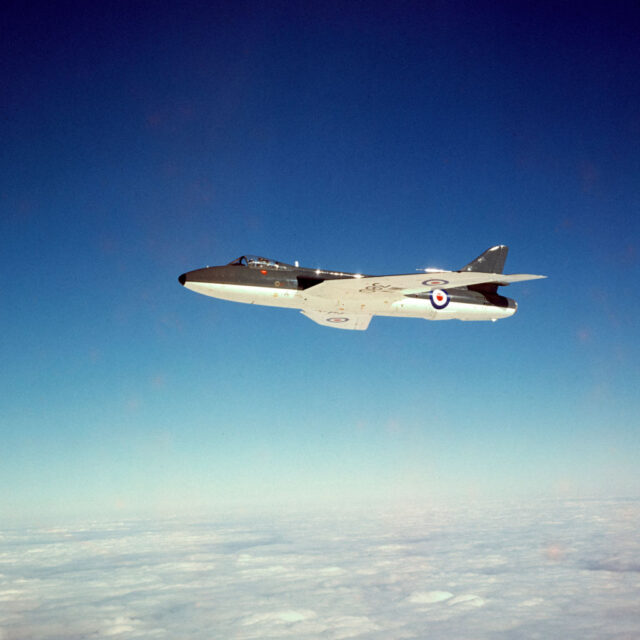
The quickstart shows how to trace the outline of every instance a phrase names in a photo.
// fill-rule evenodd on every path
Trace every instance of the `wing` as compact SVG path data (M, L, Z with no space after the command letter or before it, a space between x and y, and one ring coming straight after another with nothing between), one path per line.
M493 283L505 285L515 282L544 278L547 276L524 274L515 274L509 275L493 273L471 272L453 272L445 272L369 277L336 279L326 280L305 290L305 297L326 299L345 298L368 296L383 296L390 300L399 299L408 294L427 292L436 289L448 289L485 283Z
M368 328L372 315L368 314L357 314L341 312L327 312L316 310L302 310L301 313L315 322L321 325L336 328L350 330L365 330Z

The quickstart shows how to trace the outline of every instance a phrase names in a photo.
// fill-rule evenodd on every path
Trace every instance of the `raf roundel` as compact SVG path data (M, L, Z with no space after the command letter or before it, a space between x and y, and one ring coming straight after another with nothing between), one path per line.
M343 323L348 322L349 319L346 317L329 317L328 319L327 317L327 322L336 323Z
M449 281L442 279L429 279L424 281L423 280L422 284L428 286L441 286L449 283L447 282Z
M430 292L430 297L431 303L434 308L438 310L444 309L448 305L450 301L450 296L446 291L439 289L435 289Z

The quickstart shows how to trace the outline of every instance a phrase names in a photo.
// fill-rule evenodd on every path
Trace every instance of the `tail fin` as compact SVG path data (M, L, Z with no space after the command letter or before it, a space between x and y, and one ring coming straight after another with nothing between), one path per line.
M508 247L504 245L497 245L487 250L460 270L464 272L499 273L503 273L505 263L508 251Z

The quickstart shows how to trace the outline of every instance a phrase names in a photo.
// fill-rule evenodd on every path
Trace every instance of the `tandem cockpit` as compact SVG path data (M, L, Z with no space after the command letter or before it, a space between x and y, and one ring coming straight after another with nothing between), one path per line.
M243 266L253 268L277 270L276 269L284 270L293 268L294 266L263 257L252 255L244 255L227 264L230 266Z

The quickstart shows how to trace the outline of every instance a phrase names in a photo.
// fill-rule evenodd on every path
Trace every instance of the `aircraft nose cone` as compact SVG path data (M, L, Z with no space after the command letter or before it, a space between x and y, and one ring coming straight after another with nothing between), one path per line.
M179 280L180 284L184 286L186 281L186 274L183 273L183 274L178 277L178 282Z

